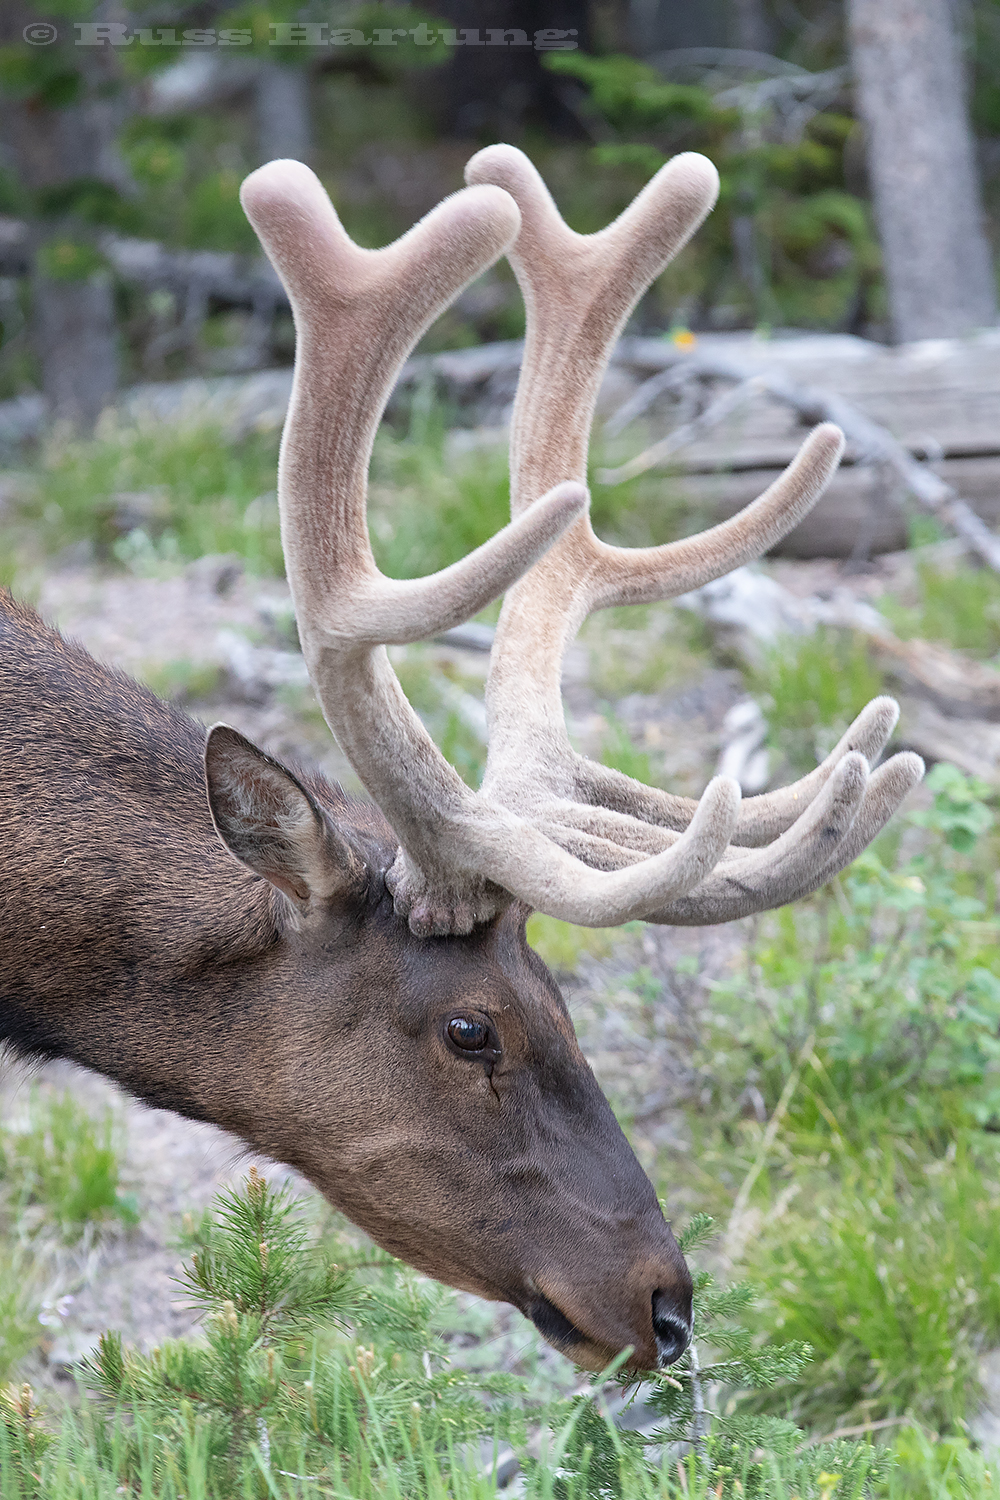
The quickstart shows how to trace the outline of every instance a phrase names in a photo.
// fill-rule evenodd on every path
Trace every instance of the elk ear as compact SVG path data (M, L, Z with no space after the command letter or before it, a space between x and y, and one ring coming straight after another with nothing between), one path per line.
M314 908L317 903L363 890L368 873L365 861L344 836L335 829L319 805L291 772L230 726L216 725L209 731L205 753L205 774L209 805L214 825L223 843L237 859L281 890L302 913Z

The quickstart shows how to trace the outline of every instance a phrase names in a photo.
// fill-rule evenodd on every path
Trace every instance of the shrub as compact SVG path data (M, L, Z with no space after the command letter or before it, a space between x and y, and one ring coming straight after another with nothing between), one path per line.
M809 1086L798 1089L788 1112L796 1127L825 1130L832 1110L842 1133L866 1135L874 1129L932 1130L991 1125L1000 1118L1000 925L992 911L992 858L985 836L993 819L981 796L987 790L950 766L937 766L926 780L936 799L931 810L909 814L905 847L920 839L919 851L898 860L887 845L866 851L840 879L807 903L778 911L760 921L744 973L713 988L712 1021L704 1041L718 1100L749 1080L761 1090L767 1110L773 1109L802 1046L812 1038Z
M96 554L149 569L165 563L177 564L210 553L235 552L255 571L281 573L283 566L276 506L273 502L278 442L273 434L252 434L236 442L215 425L201 424L107 423L93 438L53 439L42 453L32 492L21 505L21 519L28 524L31 549L52 553L69 544L87 543Z
M963 1421L978 1402L978 1358L981 1348L1000 1339L1000 1247L995 1230L1000 1204L1000 1165L995 1148L963 1142L936 1155L923 1149L917 1158L889 1136L874 1136L864 1145L832 1138L830 1168L822 1176L806 1166L806 1141L798 1140L799 1162L787 1165L781 1175L800 1186L794 1209L774 1221L751 1257L752 1274L763 1293L757 1328L780 1328L781 1336L808 1341L816 1357L784 1394L781 1408L811 1426L836 1412L838 1425L875 1421L900 1414L914 1416L932 1431L961 1432Z
M720 1288L704 1269L694 1271L695 1341L670 1370L651 1375L649 1402L661 1421L648 1437L616 1429L596 1400L608 1375L597 1378L592 1389L549 1409L546 1420L552 1435L540 1459L527 1459L528 1495L563 1500L627 1500L668 1494L782 1500L795 1494L821 1494L824 1476L835 1476L839 1496L869 1496L888 1472L887 1456L868 1445L843 1440L810 1446L793 1422L747 1414L725 1398L748 1389L780 1394L787 1380L798 1375L811 1356L808 1344L800 1341L776 1345L756 1339L740 1320L755 1301L754 1290L744 1283ZM677 1241L688 1255L711 1235L712 1220L699 1214ZM632 1377L617 1375L618 1384L626 1390ZM698 1360L709 1350L715 1357L702 1367ZM712 1391L717 1398L710 1409L707 1397Z

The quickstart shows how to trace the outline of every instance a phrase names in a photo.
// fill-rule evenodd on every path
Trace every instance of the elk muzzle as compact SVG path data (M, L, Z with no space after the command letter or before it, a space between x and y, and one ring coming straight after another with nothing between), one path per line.
M621 1275L606 1287L569 1288L554 1277L538 1277L524 1309L542 1336L581 1367L598 1372L606 1367L626 1348L632 1349L625 1368L639 1372L674 1364L688 1346L692 1332L692 1287L690 1275L666 1224L661 1226L662 1251L628 1265L627 1256L622 1258Z

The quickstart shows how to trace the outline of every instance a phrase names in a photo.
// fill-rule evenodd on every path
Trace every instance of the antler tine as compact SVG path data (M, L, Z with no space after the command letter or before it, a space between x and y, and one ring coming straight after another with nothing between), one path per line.
M439 886L449 882L447 825L459 829L459 843L472 820L473 795L433 744L398 684L381 644L425 638L476 613L520 576L587 506L586 490L565 483L544 499L537 518L522 517L468 557L431 578L394 581L379 573L372 555L366 520L367 471L376 430L398 369L428 325L467 282L496 259L519 226L518 210L506 193L493 187L462 191L444 202L396 244L372 252L351 242L315 174L298 162L279 161L257 170L242 185L243 206L289 293L297 331L296 369L279 462L279 498L286 566L308 668L326 718L358 775L386 813L408 854ZM470 927L480 911L462 908L460 921Z
M664 925L701 925L721 923L765 911L808 895L846 868L876 837L925 773L923 759L911 752L901 752L876 769L868 779L863 798L852 819L844 814L853 792L842 784L844 766L863 761L861 756L852 753L844 757L800 822L809 819L808 838L797 844L798 823L766 850L735 851L744 857L723 861L694 893L664 907L646 920ZM828 845L826 860L816 862L824 844ZM827 826L822 817L831 810L835 818ZM787 854L778 849L786 841Z
M523 366L515 402L511 439L511 513L518 514L549 487L545 474L585 481L590 424L606 361L625 322L640 295L690 237L712 207L718 192L718 175L709 160L692 152L677 157L665 166L612 225L592 236L580 236L566 226L539 174L521 151L498 144L481 151L467 163L466 180L471 184L493 184L507 189L521 210L521 230L508 256L518 276L528 315Z
M279 467L282 534L290 583L305 636L335 635L362 645L420 640L472 615L501 593L540 556L586 503L577 490L562 486L542 504L538 525L508 528L454 567L426 579L398 581L385 578L374 565L366 519L367 472L376 430L398 370L426 328L468 282L496 259L516 232L520 216L508 194L495 188L477 188L448 198L400 240L382 250L366 250L350 241L317 177L300 162L276 161L248 176L240 193L244 208L286 287L292 305L298 341L295 377Z
M735 840L740 847L757 847L771 842L792 825L826 782L840 760L852 750L862 754L871 766L878 760L898 720L900 708L892 698L878 696L864 708L823 762L795 784L743 800ZM657 829L684 828L698 803L692 800L649 788L612 769L577 756L578 763L586 767L587 775L576 786L576 795L603 810L611 810L633 821L640 819L645 835L640 847L652 850L663 846L651 837Z
M493 828L484 823L478 834L484 867L489 869L491 879L536 909L554 917L583 926L617 925L658 911L673 891L679 895L700 885L726 849L737 817L740 795L738 784L728 778L716 778L707 788L686 832L660 853L638 863L608 871L592 868L551 840L544 829L508 815L505 824L495 817ZM445 913L443 931L454 930L451 916Z
M741 514L705 533L659 548L628 550L602 544L583 517L507 597L500 621L487 693L491 751L484 786L492 799L530 816L554 841L601 869L620 869L669 845L673 831L686 827L698 804L643 785L578 756L568 744L559 683L564 651L588 613L595 608L667 598L698 586L767 551L810 510L834 472L844 447L840 430L826 423L812 433L780 480ZM640 295L705 215L715 196L716 170L703 158L687 154L668 163L617 221L596 235L579 236L566 226L531 162L512 147L498 146L481 151L467 166L468 182L503 186L518 201L523 225L510 254L528 309L525 353L511 431L512 512L522 514L556 477L585 480L588 435L601 377L615 340ZM742 807L735 837L738 845L762 845L794 826L795 832L747 868L761 905L779 904L786 881L771 879L768 900L762 893L767 862L782 859L814 888L819 871L835 861L802 814L818 795L822 807L840 782L837 770L851 750L874 762L890 734L897 711L888 699L869 706L825 763L793 787L752 799ZM729 861L682 903L706 922L722 920L720 900L706 889L729 871ZM897 775L880 781L881 796L908 780ZM846 853L852 824L841 820L839 837ZM861 784L855 811L863 807L867 789Z

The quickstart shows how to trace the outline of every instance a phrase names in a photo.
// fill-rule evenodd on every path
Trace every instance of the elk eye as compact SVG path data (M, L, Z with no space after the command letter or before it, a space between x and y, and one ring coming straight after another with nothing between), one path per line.
M484 1051L490 1040L490 1029L486 1023L472 1016L457 1016L448 1021L446 1029L449 1040L460 1050L472 1053Z

